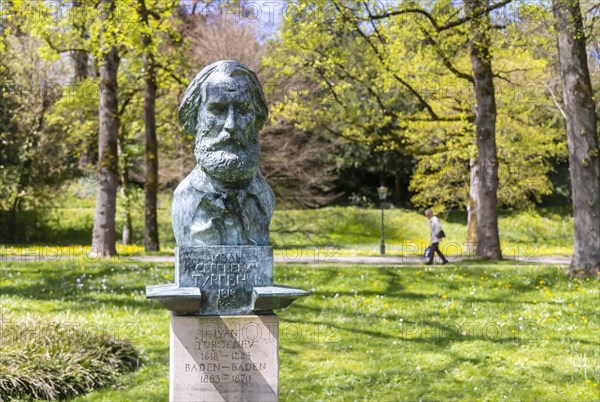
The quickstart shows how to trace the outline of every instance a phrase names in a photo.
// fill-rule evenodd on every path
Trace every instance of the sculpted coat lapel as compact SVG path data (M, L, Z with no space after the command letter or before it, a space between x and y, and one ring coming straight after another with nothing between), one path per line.
M173 205L178 207L172 209L172 221L177 244L181 246L228 245L248 245L267 246L269 238L269 224L274 208L274 195L259 170L246 187L224 192L216 189L201 168L197 166L178 186L173 196Z

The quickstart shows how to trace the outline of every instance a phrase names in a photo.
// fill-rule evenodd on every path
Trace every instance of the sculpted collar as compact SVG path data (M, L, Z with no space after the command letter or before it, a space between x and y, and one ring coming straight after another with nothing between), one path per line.
M194 189L199 192L200 199L207 197L220 209L225 209L225 201L231 201L236 200L241 203L248 194L257 197L264 191L264 184L260 181L261 176L258 170L248 185L238 189L224 190L216 190L212 182L207 176L205 172L197 165L191 173L190 182Z

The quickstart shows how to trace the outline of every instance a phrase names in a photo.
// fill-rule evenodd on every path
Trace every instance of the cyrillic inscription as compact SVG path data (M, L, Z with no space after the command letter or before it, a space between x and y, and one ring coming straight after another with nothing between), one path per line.
M251 296L253 287L264 286L272 283L272 249L268 247L240 246L212 246L208 247L197 247L179 248L178 253L178 279L180 287L199 287L202 295L202 314L220 314L243 313L251 311Z

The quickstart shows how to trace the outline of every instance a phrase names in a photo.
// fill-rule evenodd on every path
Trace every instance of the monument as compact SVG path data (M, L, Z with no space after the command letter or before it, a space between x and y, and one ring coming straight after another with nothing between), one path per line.
M175 190L172 206L172 220L176 243L175 279L173 284L147 286L147 298L159 300L171 312L170 353L170 401L278 401L278 318L272 311L286 307L296 299L310 294L299 289L273 284L273 252L269 244L269 225L274 207L274 194L259 170L260 148L258 135L268 116L267 104L258 78L251 69L235 61L219 61L201 70L186 90L178 115L185 131L195 136L195 156L197 165Z

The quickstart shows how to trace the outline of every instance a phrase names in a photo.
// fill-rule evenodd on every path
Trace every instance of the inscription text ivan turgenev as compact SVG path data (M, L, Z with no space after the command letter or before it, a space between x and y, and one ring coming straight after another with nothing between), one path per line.
M268 115L266 101L256 74L246 66L234 61L220 61L204 68L194 79L187 89L179 110L179 118L186 132L195 135L195 157L198 165L178 186L173 196L172 220L176 241L179 247L224 245L231 246L246 245L267 246L269 238L269 225L274 206L274 194L259 171L260 149L258 135Z

